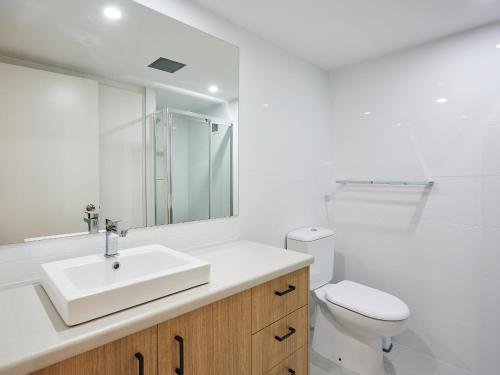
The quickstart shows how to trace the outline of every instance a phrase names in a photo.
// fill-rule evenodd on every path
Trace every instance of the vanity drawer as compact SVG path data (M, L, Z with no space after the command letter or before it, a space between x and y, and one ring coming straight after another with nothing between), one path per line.
M307 267L297 271L267 282L252 289L252 332L256 332L303 306L308 303L309 283L309 268Z
M307 346L304 346L298 350L283 361L264 374L267 375L293 375L291 374L300 375L308 375L308 359Z
M306 305L269 326L260 331L252 336L252 375L261 375L275 366L303 346L307 346L308 338L308 305Z

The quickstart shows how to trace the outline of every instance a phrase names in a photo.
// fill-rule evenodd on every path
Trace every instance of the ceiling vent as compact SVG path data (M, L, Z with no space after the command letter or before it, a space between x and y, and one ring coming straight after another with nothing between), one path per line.
M174 73L182 68L186 66L186 64L181 63L161 57L149 65L148 66L156 69L171 73Z

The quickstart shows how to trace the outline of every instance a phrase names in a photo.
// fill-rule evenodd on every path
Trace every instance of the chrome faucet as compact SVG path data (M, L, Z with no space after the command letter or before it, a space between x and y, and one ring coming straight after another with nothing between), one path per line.
M128 230L118 230L118 221L114 221L106 218L106 240L105 257L113 257L118 255L118 237L126 237Z

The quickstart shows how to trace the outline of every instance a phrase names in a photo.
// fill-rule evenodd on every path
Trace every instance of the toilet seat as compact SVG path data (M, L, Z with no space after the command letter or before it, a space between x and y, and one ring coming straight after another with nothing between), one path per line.
M392 295L364 285L350 281L345 280L335 284L330 284L325 287L325 292L324 296L326 301L373 319L388 321L399 321L407 319L410 315L410 311L407 305L398 298Z

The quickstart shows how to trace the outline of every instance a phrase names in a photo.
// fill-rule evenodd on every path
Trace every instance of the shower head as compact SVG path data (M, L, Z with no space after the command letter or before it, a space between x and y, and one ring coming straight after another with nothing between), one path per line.
M149 65L148 66L156 69L171 73L174 73L182 68L186 66L187 65L176 61L175 61L161 57Z

